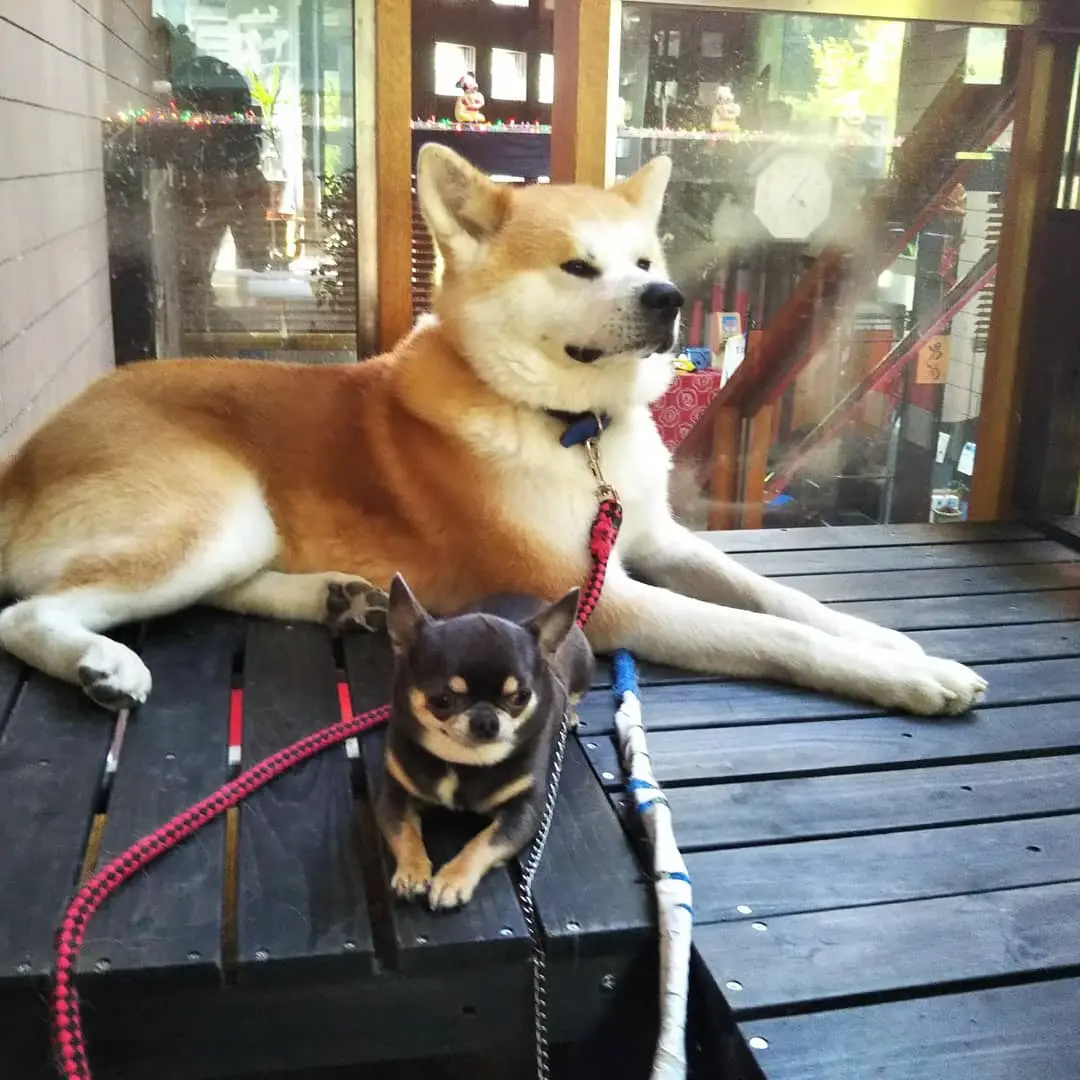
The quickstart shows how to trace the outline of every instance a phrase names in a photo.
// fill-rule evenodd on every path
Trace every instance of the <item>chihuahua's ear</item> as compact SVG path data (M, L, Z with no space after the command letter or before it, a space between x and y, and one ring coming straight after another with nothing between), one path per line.
M580 592L580 588L574 588L561 599L543 609L525 623L526 627L537 639L542 654L546 657L553 656L565 640L575 623Z
M416 599L401 574L395 574L390 587L387 617L387 627L394 654L401 657L408 652L415 641L419 631L431 618Z

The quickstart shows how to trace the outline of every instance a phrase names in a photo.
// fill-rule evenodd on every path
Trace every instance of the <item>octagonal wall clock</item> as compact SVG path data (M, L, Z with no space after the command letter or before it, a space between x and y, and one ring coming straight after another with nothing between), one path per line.
M825 222L831 213L833 200L833 181L825 161L821 156L803 151L791 150L781 152L765 165L756 179L754 207L755 214L774 239L784 241L805 241Z

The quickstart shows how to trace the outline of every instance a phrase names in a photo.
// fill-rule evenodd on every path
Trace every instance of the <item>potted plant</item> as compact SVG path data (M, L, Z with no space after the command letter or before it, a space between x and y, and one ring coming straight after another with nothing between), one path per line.
M280 209L286 185L286 179L282 160L280 138L275 119L275 111L281 92L280 68L274 64L268 81L264 81L255 71L249 70L247 75L253 100L260 112L262 119L261 168L267 184L267 209L274 212Z

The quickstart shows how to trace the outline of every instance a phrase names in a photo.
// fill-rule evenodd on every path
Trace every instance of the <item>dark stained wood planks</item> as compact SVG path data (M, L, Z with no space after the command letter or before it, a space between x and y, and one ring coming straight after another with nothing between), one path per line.
M1047 539L994 543L964 544L949 543L884 547L880 546L825 548L794 552L786 551L742 552L734 556L739 563L760 574L786 579L792 576L835 573L955 570L1001 566L1069 563L1077 561L1080 554Z
M1001 542L1013 542L1045 539L1044 534L1035 528L1019 524L1002 523L974 524L961 523L947 525L915 524L779 529L745 530L702 533L704 537L730 553L773 551L800 551L835 548L863 549L867 547L885 547L951 544L978 545Z
M700 922L718 922L962 894L1080 879L1080 815L1073 814L934 829L922 829L687 854L687 864L695 885L695 918Z
M742 988L728 997L737 1019L886 994L910 996L921 989L1080 971L1080 881L1007 890L697 926L694 931L697 949L720 986L736 981Z
M239 618L199 609L150 624L141 652L154 678L153 694L128 725L108 802L107 817L97 861L99 868L138 839L218 788L227 778L228 717L234 656L241 643ZM221 816L123 887L91 922L79 970L88 974L105 962L109 979L147 972L198 972L213 978L220 978L226 820Z
M743 1028L748 1037L768 1044L754 1053L769 1080L955 1080L961 1076L981 1080L1076 1080L1080 1058L1080 1026L1075 1022L1080 995L1080 979L1063 979L1033 984L996 988L793 1017L749 1022Z
M54 932L67 899L74 890L101 787L106 757L116 718L89 701L78 689L35 672L22 687L0 738L0 789L4 794L4 812L0 821L0 904L0 979L43 974L51 970Z
M688 851L893 831L929 825L961 824L1080 811L1080 758L1072 754L978 763L966 763L886 771L671 788L668 792L680 844Z
M330 749L251 796L240 808L237 930L239 975L249 979L271 972L282 978L286 969L313 965L330 970L338 969L359 975L372 969L373 945L360 858L360 837L351 789L349 764L343 747ZM248 627L244 658L243 763L246 768L308 733L335 722L340 716L336 686L337 676L328 632L321 627L252 621Z

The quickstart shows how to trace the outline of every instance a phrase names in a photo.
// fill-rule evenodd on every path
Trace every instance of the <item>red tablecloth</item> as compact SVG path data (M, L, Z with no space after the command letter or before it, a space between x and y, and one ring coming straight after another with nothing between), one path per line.
M672 450L683 440L720 390L722 383L722 373L716 369L709 369L677 376L665 395L652 404L653 415L666 446Z

